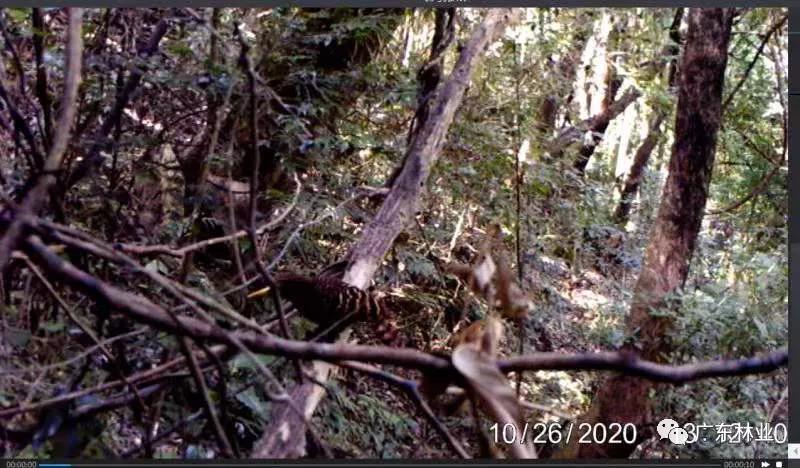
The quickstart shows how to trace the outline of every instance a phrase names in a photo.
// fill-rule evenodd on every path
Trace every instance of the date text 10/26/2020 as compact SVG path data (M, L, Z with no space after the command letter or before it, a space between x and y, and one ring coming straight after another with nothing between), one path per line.
M538 423L525 423L520 426L508 423L504 424L494 423L489 428L490 435L496 443L510 444L517 443L552 444L570 443L573 437L578 437L578 444L633 444L638 440L637 425L630 423L578 423L540 422ZM692 444L701 441L710 441L733 444L759 442L782 444L786 442L788 433L785 423L765 423L755 424L747 423L703 424L687 423L681 426L671 419L665 419L658 424L657 431L661 439L676 445Z

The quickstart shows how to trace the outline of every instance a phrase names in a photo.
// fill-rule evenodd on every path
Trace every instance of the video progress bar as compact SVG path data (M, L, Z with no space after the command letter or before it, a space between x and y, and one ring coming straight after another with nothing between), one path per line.
M652 468L656 467L675 468L721 468L723 463L693 462L667 462L655 461L647 463L627 463L613 460L593 462L575 462L542 460L538 461L507 461L496 462L483 460L479 461L475 460L432 462L421 462L389 460L382 461L376 460L352 460L347 462L321 461L316 463L300 462L280 462L261 460L207 462L201 462L189 460L150 460L142 462L123 462L108 460L103 461L84 463L39 463L37 467L46 468L96 468L100 466L135 468L141 467L166 466L180 466L217 468L226 466L235 467L304 468L332 467L383 466L394 466L429 468L466 467L472 466L491 467L495 466L504 468L515 467L536 467L543 466L565 468L573 467L578 468L605 468L611 466L637 468ZM760 462L754 462L756 468L760 466Z

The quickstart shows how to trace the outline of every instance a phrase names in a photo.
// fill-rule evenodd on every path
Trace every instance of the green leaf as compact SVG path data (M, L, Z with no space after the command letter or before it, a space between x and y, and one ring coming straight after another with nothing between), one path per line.
M230 363L230 368L235 371L244 370L248 370L257 371L255 364L251 358L243 354L238 354ZM275 357L270 355L258 355L254 355L258 361L265 366L271 364L275 359Z
M65 326L64 322L46 322L39 325L42 329L49 333L55 333L64 330Z
M255 389L251 387L247 390L236 395L237 400L248 408L263 420L266 421L268 417L268 413L266 409L268 403L259 397L256 393Z

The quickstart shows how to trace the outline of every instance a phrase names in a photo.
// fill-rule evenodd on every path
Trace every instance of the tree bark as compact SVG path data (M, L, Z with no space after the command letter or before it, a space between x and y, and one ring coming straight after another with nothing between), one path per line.
M684 285L700 227L708 194L721 116L721 98L734 9L691 9L688 16L689 27L684 54L681 63L675 129L675 140L669 165L669 171L657 217L645 255L645 261L635 289L627 327L633 333L639 332L638 346L626 345L626 351L661 362L672 348L668 338L671 322L667 317L651 315L651 311L673 306L667 299ZM629 423L637 424L640 435L645 424L653 420L648 395L654 384L636 378L616 376L603 382L590 410L582 419L586 421ZM628 457L638 444L574 444L560 455L567 457Z
M561 156L568 147L580 140L586 132L591 132L595 143L599 142L605 130L611 121L619 115L633 102L642 95L637 89L631 88L600 113L582 121L576 125L563 130L548 146L550 154L557 158Z
M619 111L612 116L609 112L609 110L615 102L615 97L621 85L621 80L616 77L612 77L607 81L606 92L600 104L598 116L607 117L598 119L591 129L591 141L582 145L578 156L573 165L577 172L582 176L585 172L586 167L597 146L601 141L609 124L612 119L623 112L627 107L631 103L638 97L638 91L634 93L629 93L621 99L623 105L618 107ZM630 103L622 99L627 97L632 97Z
M621 193L620 201L613 215L614 222L623 225L629 220L632 198L639 189L644 171L651 154L659 140L661 123L666 119L666 109L656 109L656 114L651 123L648 135L637 150ZM666 62L666 77L667 85L671 90L674 85L676 74L676 58L680 52L680 26L684 13L684 8L677 8L670 29L670 42L663 49L661 53L662 57ZM652 67L657 71L660 60L654 60Z
M345 282L363 289L369 285L372 277L397 236L413 218L424 190L426 181L433 165L437 161L456 110L461 102L472 73L480 60L481 55L492 42L497 39L516 13L513 9L492 9L473 33L469 41L464 47L452 72L439 92L435 93L429 112L424 124L417 129L409 145L403 166L376 216L367 227L359 240L351 249L349 265L344 278ZM304 453L306 423L296 413L288 411L286 404L276 404L272 412L274 422L264 430L264 435L255 445L251 457L256 458L271 458L279 456L298 456ZM305 383L290 392L290 397L309 419L324 392L316 383ZM326 381L331 369L330 365L317 365L315 376L317 380Z
M478 62L480 55L501 33L511 18L511 12L507 9L492 9L476 30L462 51L453 71L432 104L425 127L421 127L410 143L405 163L384 203L357 243L351 249L350 264L344 281L361 288L366 288L385 254L391 246L395 238L414 217L429 174L438 157L457 108L460 104L472 73Z
M635 153L632 165L626 178L622 189L619 203L613 215L614 221L621 225L626 224L629 219L630 211L633 200L640 187L645 168L655 147L660 139L661 133L660 127L664 119L664 114L658 114L654 119L650 126L648 134Z

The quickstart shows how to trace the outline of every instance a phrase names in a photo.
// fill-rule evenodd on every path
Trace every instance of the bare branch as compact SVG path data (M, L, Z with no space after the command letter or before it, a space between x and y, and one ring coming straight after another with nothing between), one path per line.
M454 437L443 423L435 415L425 400L423 399L419 389L419 384L415 381L404 379L398 376L385 371L376 367L358 362L349 362L345 361L338 364L342 367L348 368L362 372L384 382L388 383L402 390L414 403L423 413L431 424L448 443L451 447L461 458L466 459L471 458L458 440Z
M770 28L763 38L761 43L754 56L740 79L726 98L722 105L723 112L727 109L737 93L746 81L772 35L788 20L788 14L782 17L779 21Z
M147 299L118 289L78 269L52 252L35 236L28 236L24 245L26 253L55 277L134 319L175 334L222 343L230 343L234 338L255 352L307 359L314 359L335 363L348 360L390 364L431 372L455 372L448 357L433 355L415 349L380 346L316 343L285 339L276 336L249 332L225 331L212 324L185 316L176 316L174 320L167 311ZM788 351L782 350L760 357L673 366L642 360L628 353L585 353L581 354L539 353L496 361L502 373L532 370L613 370L658 381L681 383L706 378L771 372L786 365L788 361Z
M76 99L81 77L81 69L83 42L81 34L83 9L72 7L69 11L69 25L67 31L67 43L65 55L65 66L66 72L64 86L64 91L61 102L61 111L52 145L43 166L43 171L36 183L20 205L19 210L0 241L0 272L3 271L22 236L22 216L26 214L36 214L44 203L47 193L56 180L55 174L60 170L63 156L66 151L72 125L76 112Z
M669 365L643 360L629 353L608 352L575 354L545 353L516 357L498 361L499 368L505 372L529 370L611 370L656 381L678 384L715 377L724 377L771 372L788 364L788 352L783 350L769 353L760 357L702 362L680 365Z
M66 193L67 190L101 164L103 160L101 152L107 148L109 143L108 136L120 120L134 93L143 78L144 71L137 67L131 69L130 74L111 109L105 117L101 126L97 132L95 142L88 151L86 156L67 177L62 192ZM158 49L160 41L166 34L169 28L169 22L167 18L162 18L153 30L146 46L139 55L144 58L152 56Z

